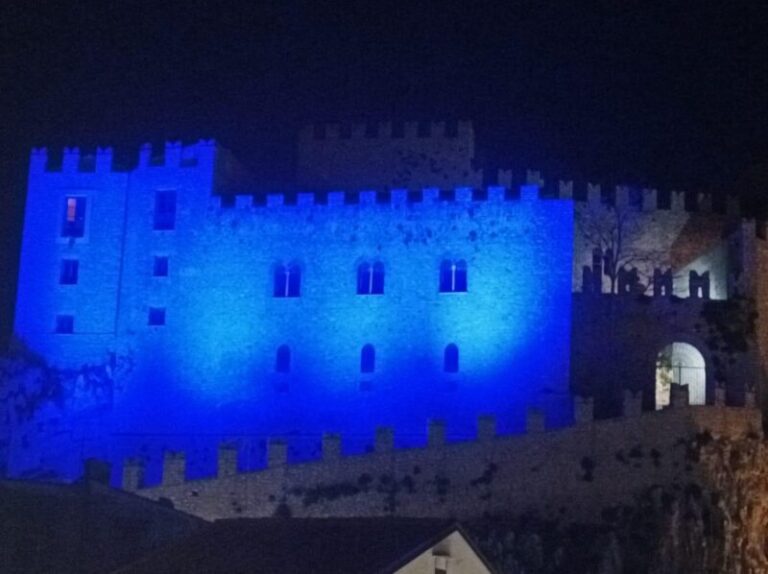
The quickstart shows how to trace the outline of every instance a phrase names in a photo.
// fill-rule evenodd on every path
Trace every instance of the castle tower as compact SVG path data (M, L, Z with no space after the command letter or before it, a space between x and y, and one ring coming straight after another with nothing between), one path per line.
M117 323L122 247L124 238L128 174L112 171L112 149L98 149L95 155L82 155L77 148L64 149L61 168L49 169L49 157L46 149L34 150L31 157L14 334L51 363L67 367L103 361L105 350L114 345Z
M475 139L472 123L468 121L453 122L388 122L361 124L321 124L304 127L299 134L297 161L297 183L302 187L310 189L386 189L395 188L418 189L425 187L451 188L459 186L478 187L482 184L482 172L474 169Z
M161 300L150 281L168 260L158 262L154 254L171 252L186 228L176 229L182 215L199 218L213 193L215 146L211 141L193 145L169 144L154 157L150 146L143 146L136 168L127 172L113 169L111 148L98 149L95 154L81 154L77 148L65 149L60 169L52 169L46 149L34 150L31 157L15 324L15 335L51 364L66 368L77 368L85 364L99 364L119 347L120 336L146 318L138 318L135 306L143 308L139 301Z

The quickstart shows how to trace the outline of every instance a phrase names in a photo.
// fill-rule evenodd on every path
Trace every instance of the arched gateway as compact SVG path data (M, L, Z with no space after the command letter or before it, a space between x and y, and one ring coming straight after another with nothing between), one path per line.
M693 405L702 405L706 403L706 368L704 358L700 352L691 344L680 342L674 342L660 351L657 357L656 373L655 398L656 409L660 409L668 405L670 401L670 389L672 384L688 385L689 393L689 403Z

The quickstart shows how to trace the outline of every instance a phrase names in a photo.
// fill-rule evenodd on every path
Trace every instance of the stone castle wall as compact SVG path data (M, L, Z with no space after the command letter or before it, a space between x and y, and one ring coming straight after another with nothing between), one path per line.
M291 434L290 457L301 459L314 448L304 434L326 430L347 431L371 423L398 426L403 445L419 436L423 418L451 417L450 439L470 437L475 415L493 405L505 433L523 429L527 407L544 408L551 425L567 424L571 415L566 407L569 369L574 389L594 395L600 417L618 412L624 388L648 390L659 349L671 341L689 341L708 357L706 325L699 322L705 294L680 302L666 294L647 303L624 294L619 297L582 295L584 267L592 263L590 246L581 233L583 220L628 209L642 250L664 256L651 266L675 271L673 296L690 294L689 273L708 274L709 298L754 292L756 282L735 277L734 269L755 260L725 237L737 215L732 202L719 211L708 196L672 193L667 203L655 189L636 193L621 187L607 194L593 184L581 195L570 182L560 182L554 194L534 171L519 190L512 185L481 188L455 173L425 189L414 189L414 179L395 190L393 182L371 182L376 191L317 192L220 196L223 153L210 141L187 146L168 144L162 149L142 148L136 170L114 172L109 149L90 156L67 149L61 170L48 170L45 151L33 153L15 333L48 362L68 372L69 386L88 391L91 379L80 374L81 369L102 369L97 380L109 382L108 399L99 398L99 414L72 412L62 404L94 404L89 400L57 400L42 425L32 420L12 441L41 443L46 456L30 457L49 465L67 453L66 435L79 437L69 468L83 455L108 456L114 460L142 448L158 457L161 448L191 448L201 434L249 433L263 437L276 431ZM408 125L401 139L385 126L375 138L353 128L349 139L331 131L301 136L321 146L367 140L370 145L470 145L472 127L460 123L455 135L433 125L427 138ZM63 199L73 193L88 197L90 207L85 238L63 241L57 234ZM438 294L439 264L444 258L468 262L469 293ZM356 267L367 260L386 264L385 295L372 297L355 294ZM171 231L152 230L154 195L162 189L178 192L176 227ZM302 271L302 297L279 299L272 294L275 267L296 263ZM743 404L743 381L755 380L751 353L727 357L733 404ZM61 258L80 259L80 280L77 285L58 285ZM275 374L275 350L284 343L293 349L291 374ZM450 342L460 347L460 372L443 373L443 351ZM376 347L376 373L360 373L360 350L367 343ZM74 335L53 334L55 315L62 312L75 314ZM149 308L166 309L166 326L148 326ZM153 258L168 257L168 277L153 277ZM707 400L714 402L714 367L707 364ZM363 431L347 436L360 452L366 439ZM68 429L61 440L47 440L49 428ZM33 463L9 464L13 472L28 470ZM648 294L648 266L640 275ZM104 436L121 437L106 448ZM447 164L463 166L455 157Z
M178 220L192 222L200 219L195 198L209 196L212 190L216 149L213 143L203 141L187 146L168 143L158 158L149 145L141 148L137 168L127 172L113 170L112 148L99 149L95 155L81 154L77 148L64 150L62 166L51 170L46 149L35 150L31 157L14 334L52 365L65 368L78 368L85 364L103 364L111 353L120 351L119 336L129 327L124 323L133 310L125 300L135 297L131 266L145 263L136 252L136 245L142 245L142 256L149 258L154 251L171 250L186 237L184 225L180 233L152 232L152 215L155 190L179 189ZM83 197L86 201L84 237L62 237L61 230L67 197ZM78 283L71 285L60 284L61 261L66 258L79 261ZM74 315L74 337L55 334L57 314ZM143 295L151 300L155 294L146 288Z
M633 294L619 295L574 292L571 352L571 386L574 392L595 398L595 410L599 417L615 416L621 412L622 395L625 389L644 393L645 409L653 409L658 356L666 346L675 343L689 343L702 354L705 364L706 402L713 405L717 386L721 387L728 397L729 404L742 405L748 381L762 380L758 369L761 347L758 340L751 336L744 338L749 343L745 349L730 348L723 337L723 325L711 317L736 316L751 309L746 300L723 301Z
M445 445L445 426L437 421L430 424L426 446L403 450L393 448L391 429L379 429L371 454L343 456L339 435L324 435L322 460L298 464L286 464L285 443L270 442L268 468L243 474L237 470L238 446L224 444L219 452L217 476L196 480L185 480L185 454L166 453L161 484L137 489L142 479L142 465L137 459L127 461L123 471L123 487L151 499L168 499L178 508L207 519L230 517L284 515L301 516L427 516L473 518L488 514L513 514L533 511L567 520L599 521L602 509L633 503L634 497L652 486L683 487L692 482L708 484L710 478L698 468L695 452L697 442L715 437L737 438L761 435L761 416L757 409L718 406L688 407L683 390L674 395L673 406L662 411L640 413L640 397L627 394L624 417L593 422L590 401L576 400L576 425L568 429L545 430L540 414L530 411L526 435L496 436L496 419L481 416L476 440Z
M499 412L510 430L523 427L526 407L542 407L552 425L566 425L571 415L567 400L570 324L570 268L572 240L572 202L539 198L535 185L513 192L505 188L371 192L223 197L215 194L216 148L205 141L189 149L168 144L160 161L144 148L137 169L116 176L104 158L90 171L71 158L59 171L46 171L43 157L34 156L29 197L41 208L30 212L25 251L16 330L32 351L63 370L118 361L127 365L113 386L113 399L93 426L112 438L107 453L101 440L56 449L39 458L70 457L58 467L70 469L83 454L117 459L138 449L188 448L204 435L287 433L295 458L308 457L312 447L304 436L332 428L350 435L361 451L369 422L414 429L401 437L417 436L424 418L451 417L453 438L470 435L477 412ZM79 257L83 285L96 280L105 261L116 271L108 303L75 285L59 285L57 273L63 256ZM89 199L88 237L59 242L58 223L64 201L76 188ZM384 264L386 284L382 295L361 295L356 292L358 266L364 262ZM175 190L177 201L174 229L153 229L153 208L156 191ZM274 276L279 265L296 265L301 274L300 297L274 297ZM467 271L467 292L439 292L442 261L465 262ZM73 334L54 333L55 315L65 312L76 318ZM370 343L377 351L374 372L361 373L361 349ZM451 343L459 349L457 372L446 371L443 354ZM275 354L283 344L291 348L290 368L278 373ZM167 257L168 276L153 276L154 257ZM165 325L148 324L150 309L165 310ZM67 428L78 413L61 412L58 425ZM115 239L102 243L102 230ZM108 201L118 192L123 203ZM72 433L87 426L80 420Z
M483 183L481 171L475 169L473 163L475 152L474 131L471 122L461 121L450 125L445 122L421 123L412 122L340 125L335 124L307 126L299 133L296 178L299 187L307 189L374 189L438 187L451 188L459 186L480 187Z

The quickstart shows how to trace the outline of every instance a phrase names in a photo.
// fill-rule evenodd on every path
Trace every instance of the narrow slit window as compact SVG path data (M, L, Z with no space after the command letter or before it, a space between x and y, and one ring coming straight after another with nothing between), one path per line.
M376 355L374 346L370 344L366 344L361 351L361 360L360 369L361 373L373 373L375 370Z
M63 285L73 285L78 283L79 275L79 261L76 259L63 259L61 263L59 283Z
M459 370L459 352L458 347L454 344L450 344L445 347L443 369L445 373L457 373Z
M275 371L278 373L289 373L291 370L291 351L289 345L281 345L278 349L276 354L275 367Z
M61 234L64 237L71 237L75 238L84 237L86 209L87 202L85 197L79 196L67 196L65 200L64 218L63 218Z

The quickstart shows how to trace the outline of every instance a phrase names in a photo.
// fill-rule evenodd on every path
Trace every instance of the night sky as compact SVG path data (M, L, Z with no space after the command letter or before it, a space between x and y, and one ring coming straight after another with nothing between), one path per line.
M740 192L760 209L759 191L768 187L768 2L453 2L321 2L204 2L98 2L42 3L5 1L0 9L0 339L9 332L14 295L27 156L32 145L113 145L128 157L141 142L214 137L235 152L261 180L278 189L290 183L295 129L307 121L350 119L474 119L479 139L478 167L540 168L546 177L680 189Z

